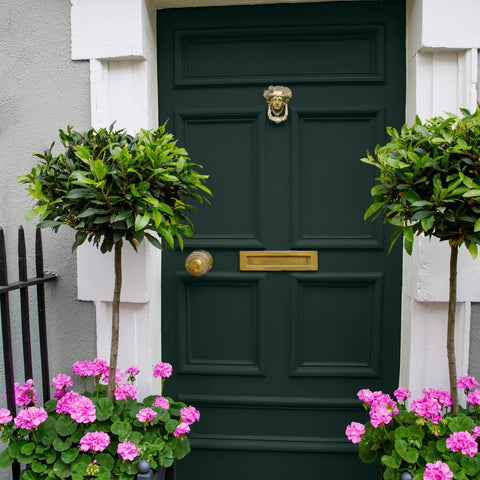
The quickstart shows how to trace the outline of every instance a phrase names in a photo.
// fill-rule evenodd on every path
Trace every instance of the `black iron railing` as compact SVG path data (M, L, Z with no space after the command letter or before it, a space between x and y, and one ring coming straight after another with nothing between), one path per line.
M27 258L24 229L20 226L18 232L18 260L19 280L8 284L8 277L5 238L3 230L0 226L0 311L3 346L5 380L7 403L8 408L15 416L16 410L14 395L15 371L13 351L18 351L19 346L13 345L10 310L10 299L9 295L15 291L19 291L20 303L21 333L22 340L23 364L25 379L33 379L33 368L29 300L29 287L36 287L38 331L38 337L41 367L41 380L44 402L50 398L49 385L48 352L47 343L44 283L55 280L56 276L52 274L44 274L42 243L40 228L36 230L35 252L36 264L36 277L28 279L27 274ZM21 474L18 464L13 464L13 480L17 480Z

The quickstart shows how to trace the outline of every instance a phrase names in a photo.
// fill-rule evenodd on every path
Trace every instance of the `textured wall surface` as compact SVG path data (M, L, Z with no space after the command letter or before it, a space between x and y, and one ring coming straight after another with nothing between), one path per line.
M473 303L471 310L470 340L470 349L469 370L469 374L470 374L476 377L476 379L480 381L480 303Z
M70 58L70 1L40 0L33 3L14 0L1 0L0 6L0 225L6 233L9 264L9 281L18 280L16 253L17 227L22 223L26 231L29 254L29 276L34 276L33 239L35 220L28 222L23 217L24 211L32 207L33 203L24 186L18 183L17 176L28 173L37 159L30 153L45 150L58 136L58 130L70 124L81 130L89 128L90 119L89 62L73 62ZM46 286L50 370L51 376L67 371L73 362L82 359L93 359L95 354L95 313L93 303L77 301L76 274L76 255L71 252L74 234L66 227L62 227L57 235L50 230L43 230L45 269L58 275L57 281ZM4 388L3 355L0 362L0 407L6 406L2 400ZM18 321L16 295L12 295L12 321ZM16 373L16 381L23 381L24 375L21 367ZM17 327L13 335L18 341L20 336Z

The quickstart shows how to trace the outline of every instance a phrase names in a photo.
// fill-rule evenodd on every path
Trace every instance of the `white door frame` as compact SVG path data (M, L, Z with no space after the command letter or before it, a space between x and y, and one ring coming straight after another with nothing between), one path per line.
M157 126L156 27L156 10L160 8L215 6L249 4L286 3L278 0L96 0L72 0L72 60L90 60L91 104L91 122L94 127L107 126L116 120L116 126L132 132ZM406 66L406 120L411 124L416 114L425 119L446 111L457 112L459 107L474 108L477 102L477 52L480 47L480 32L477 21L480 16L480 3L476 0L406 0L407 25L406 38L407 51ZM448 291L448 246L419 237L412 256L404 255L403 266L401 357L400 384L419 394L424 387L448 388L447 362L445 346ZM160 306L161 253L151 246L143 244L138 255L127 249L124 254L124 280L121 311L120 368L136 363L146 374L161 357ZM78 250L78 295L80 299L94 301L97 308L97 355L109 359L110 318L113 283L113 261L110 255L102 255L88 245ZM457 351L459 374L467 373L469 353L470 305L472 301L480 301L480 263L471 261L465 251L461 252L459 272ZM140 394L150 393L153 387L145 374L140 385Z

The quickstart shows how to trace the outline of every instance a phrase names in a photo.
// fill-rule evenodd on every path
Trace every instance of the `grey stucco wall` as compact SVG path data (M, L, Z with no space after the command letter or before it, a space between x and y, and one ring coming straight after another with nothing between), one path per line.
M39 0L35 2L20 2L16 0L1 0L0 5L0 218L0 225L6 233L9 264L9 281L18 280L16 250L18 225L23 224L31 251L29 255L29 276L34 276L33 239L35 220L28 222L23 217L24 211L32 207L33 201L26 193L25 186L18 183L17 176L28 173L36 159L30 152L42 151L58 137L58 130L70 124L81 130L89 128L90 118L89 77L89 62L73 62L70 58L70 0ZM61 372L67 373L72 363L81 359L94 359L96 348L95 313L93 303L76 301L76 255L71 252L74 235L67 227L61 227L58 234L43 229L43 238L46 270L57 273L57 281L46 286L50 370L51 376ZM18 306L12 294L12 321L18 322ZM0 393L4 392L3 354L0 358ZM23 382L23 370L19 369L16 380ZM0 408L4 406L3 393L0 397ZM18 328L14 336L19 339Z

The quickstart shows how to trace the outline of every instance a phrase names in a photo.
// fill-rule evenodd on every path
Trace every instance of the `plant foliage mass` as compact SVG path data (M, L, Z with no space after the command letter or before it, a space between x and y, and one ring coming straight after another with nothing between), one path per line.
M135 248L145 238L158 248L162 246L157 236L164 239L166 246L174 248L175 240L183 247L183 237L192 235L192 226L188 216L193 210L195 201L203 202L211 191L203 184L208 176L198 173L196 164L192 163L186 150L178 146L172 134L165 131L165 125L153 130L142 130L134 137L122 130L113 130L113 124L107 129L91 129L82 135L69 126L66 131L60 130L60 138L65 150L56 156L52 152L54 144L42 154L35 153L42 160L20 181L29 185L29 192L37 201L35 207L26 213L27 220L40 215L39 227L52 227L56 232L63 223L77 230L73 251L86 240L94 243L104 253L112 250L115 243L125 239Z
M473 114L462 108L463 118L450 114L445 117L436 117L423 123L418 117L411 127L404 125L400 132L390 126L387 131L392 139L383 146L377 146L373 155L368 152L363 161L376 167L380 170L377 184L371 190L374 202L365 213L365 217L383 215L387 221L397 227L392 238L392 245L403 231L406 251L411 253L414 235L423 233L427 236L434 236L442 240L448 240L451 246L466 245L473 257L477 256L477 245L480 241L480 109Z

